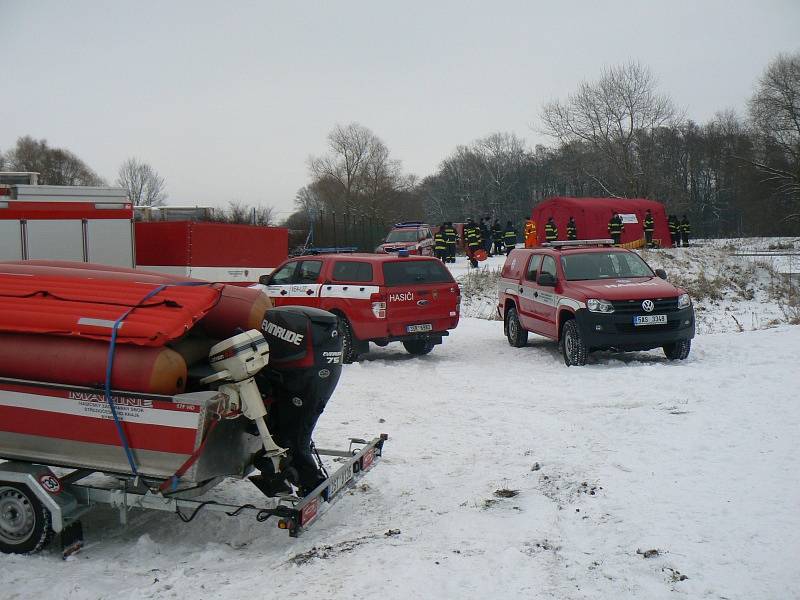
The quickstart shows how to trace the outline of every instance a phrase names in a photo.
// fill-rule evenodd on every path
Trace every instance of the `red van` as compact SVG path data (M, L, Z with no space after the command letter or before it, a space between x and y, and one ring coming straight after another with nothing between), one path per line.
M383 346L393 341L401 341L409 353L419 355L427 354L459 323L460 289L450 272L440 260L428 257L367 254L326 254L293 258L280 265L272 274L263 276L260 280L275 305L304 305L330 311L340 318L339 331L343 338L343 362L352 362L361 354L368 351L368 341Z

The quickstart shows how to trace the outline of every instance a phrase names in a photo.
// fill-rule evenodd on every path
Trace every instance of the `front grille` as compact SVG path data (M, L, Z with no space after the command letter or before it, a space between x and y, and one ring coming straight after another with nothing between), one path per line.
M654 309L649 313L645 312L641 305L644 300L613 301L614 313L631 314L658 314L666 312L670 312L678 310L677 302L677 298L669 298L667 299L652 299L654 303Z

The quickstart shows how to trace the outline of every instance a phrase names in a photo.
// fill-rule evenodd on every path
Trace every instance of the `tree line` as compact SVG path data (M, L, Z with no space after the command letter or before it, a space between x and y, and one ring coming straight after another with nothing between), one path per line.
M288 226L301 229L322 212L371 217L388 224L395 220L423 219L435 223L487 216L519 222L530 215L533 205L550 196L646 198L662 201L669 213L688 215L698 236L734 236L797 234L800 227L800 53L780 55L771 61L757 82L745 116L726 109L704 124L686 117L667 94L659 93L651 70L636 62L605 69L595 81L581 83L574 92L563 99L545 104L539 112L540 131L555 140L552 146L538 145L532 149L514 133L494 132L454 151L442 160L435 173L420 180L403 173L399 162L391 158L385 144L369 129L357 123L337 127L328 135L329 154L308 159L310 183L299 190L295 203L297 210L287 221Z
M495 132L455 149L423 180L405 172L381 138L360 123L337 125L328 135L328 152L307 160L309 181L295 193L295 212L282 223L293 231L295 240L306 240L315 223L334 231L381 229L398 220L458 221L485 216L521 222L541 199L559 195L656 199L664 203L669 213L689 215L696 236L788 235L800 232L800 52L774 57L755 84L744 116L725 109L703 124L689 119L667 94L659 92L651 70L634 62L605 69L595 81L583 82L567 97L543 105L538 114L539 131L553 139L553 145L531 148L515 133ZM103 185L107 183L73 153L25 135L11 150L0 154L0 169L39 172L42 185ZM132 157L121 164L115 184L125 188L134 205L161 206L167 201L165 180L147 163ZM274 209L231 200L227 207L208 212L213 220L244 223L274 224Z
M106 186L110 183L102 178L81 159L69 150L50 146L45 139L37 140L28 135L18 138L15 147L4 153L0 151L0 171L37 172L39 185L94 186ZM113 184L126 190L128 197L133 205L139 207L160 207L165 205L168 198L165 179L150 164L134 157L125 160L119 168ZM217 207L203 213L203 220L244 224L275 225L274 208L261 205L253 206L237 200L230 200L226 207Z

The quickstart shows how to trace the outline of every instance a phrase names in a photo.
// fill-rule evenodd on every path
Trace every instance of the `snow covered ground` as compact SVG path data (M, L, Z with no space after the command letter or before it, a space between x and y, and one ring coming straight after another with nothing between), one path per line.
M85 520L86 549L64 563L55 549L30 557L0 555L0 595L1 599L264 598L497 598L596 599L638 598L800 599L800 481L797 476L800 327L787 325L698 335L688 361L669 363L660 352L591 354L587 367L566 369L554 343L534 336L526 348L510 348L497 321L469 317L429 356L412 358L397 344L375 349L360 363L346 366L339 386L318 426L316 440L321 447L340 447L349 436L391 435L380 463L299 539L291 539L273 524L201 513L188 525L169 514L134 513L127 529L117 525L115 512L100 508ZM229 482L220 492L243 502L256 498L248 482Z

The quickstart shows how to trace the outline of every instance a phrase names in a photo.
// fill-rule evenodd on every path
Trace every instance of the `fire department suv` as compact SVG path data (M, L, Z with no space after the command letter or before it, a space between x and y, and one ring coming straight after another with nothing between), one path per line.
M557 242L538 248L513 250L506 259L498 285L498 313L503 318L505 333L511 346L522 348L526 343L529 331L559 342L567 366L585 364L589 351L602 349L631 350L646 350L661 347L670 360L687 358L695 331L695 317L690 297L684 290L669 283L663 270L653 271L639 255L631 251L611 246L612 240L591 240L575 242Z
M366 254L324 254L293 258L283 263L270 275L261 277L260 282L275 305L304 305L323 309L336 314L340 321L339 330L343 340L343 362L352 362L361 354L368 351L368 341L383 347L392 341L401 341L409 353L418 355L427 354L459 323L460 289L447 268L437 259L427 257Z

